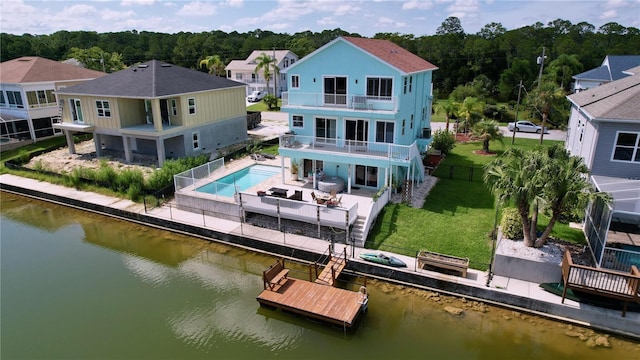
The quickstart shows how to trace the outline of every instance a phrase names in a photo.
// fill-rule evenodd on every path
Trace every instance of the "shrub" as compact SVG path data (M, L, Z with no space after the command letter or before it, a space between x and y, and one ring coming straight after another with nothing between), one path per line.
M434 132L433 136L433 140L431 146L435 149L441 151L443 155L448 154L455 146L455 135L451 132L447 131L443 129L439 129Z
M523 229L521 217L517 209L515 208L505 208L502 213L501 225L503 236L506 238L514 240L518 240L523 238Z
M277 108L278 102L278 100L276 96L272 94L267 94L264 98L263 100L268 106L270 110Z

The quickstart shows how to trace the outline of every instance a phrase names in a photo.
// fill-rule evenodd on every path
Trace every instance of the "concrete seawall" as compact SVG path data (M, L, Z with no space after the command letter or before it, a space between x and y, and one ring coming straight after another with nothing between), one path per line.
M486 273L474 271L467 279L413 268L398 269L363 261L356 257L349 260L346 270L351 273L450 294L551 318L635 338L640 340L640 313L627 313L626 317L621 317L621 311L601 308L567 301L560 303L560 297L537 290L538 284L524 282L507 278L493 279L501 285L485 286ZM219 230L147 214L144 210L138 211L126 206L115 206L89 200L87 196L73 196L74 189L59 187L65 190L50 189L57 186L49 184L5 174L0 176L0 190L51 202L166 230L194 236L199 238L308 262L314 262L326 251L328 242L312 238L304 241L313 241L313 245L301 247L294 242L289 244L279 243L232 232ZM356 249L350 249L346 254L350 254Z

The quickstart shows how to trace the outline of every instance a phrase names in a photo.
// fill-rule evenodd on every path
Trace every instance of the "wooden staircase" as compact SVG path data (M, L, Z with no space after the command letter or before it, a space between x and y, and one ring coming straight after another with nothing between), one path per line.
M347 263L346 250L346 246L342 253L337 256L335 256L329 248L329 261L321 273L316 277L315 283L332 286L335 286L336 280L339 276L341 272L345 267Z

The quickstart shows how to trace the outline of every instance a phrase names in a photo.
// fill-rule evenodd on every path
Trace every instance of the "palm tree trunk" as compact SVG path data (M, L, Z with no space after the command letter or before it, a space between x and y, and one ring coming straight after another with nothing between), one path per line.
M556 215L552 215L550 219L549 223L545 229L540 237L535 242L534 247L537 248L544 246L558 218L558 216Z
M446 122L446 130L448 133L449 129L449 126L450 120L448 115L445 116Z
M533 203L533 207L531 215L531 219L530 236L531 238L534 243L537 238L537 227L538 213L539 207L538 200L534 200Z
M542 128L540 133L540 137L539 144L542 145L543 141L544 132L546 125L547 114L545 113L543 113L542 116Z
M528 212L529 206L527 203L521 203L518 208L521 218L523 228L524 246L531 247L535 244L530 235L529 211Z

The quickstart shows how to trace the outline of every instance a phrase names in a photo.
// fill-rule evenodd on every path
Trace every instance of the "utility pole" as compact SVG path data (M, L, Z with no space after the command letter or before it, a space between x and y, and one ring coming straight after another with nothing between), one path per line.
M522 79L521 79L518 86L518 96L517 100L515 116L513 133L512 136L512 140L511 144L513 145L515 140L516 127L518 119L519 106L521 97L521 90L523 86L522 83Z
M538 79L538 87L540 86L541 82L541 77L543 72L544 62L545 58L546 60L545 52L546 48L544 46L543 49L542 56L540 56L537 58L537 62L540 66L539 74Z

